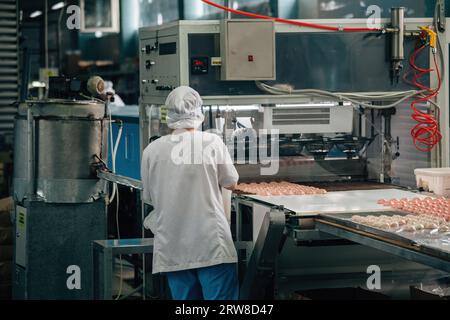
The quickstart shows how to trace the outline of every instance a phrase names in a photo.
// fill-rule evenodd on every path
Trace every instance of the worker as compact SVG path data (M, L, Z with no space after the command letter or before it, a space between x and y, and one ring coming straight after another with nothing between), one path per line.
M239 178L228 151L220 136L198 130L204 120L201 108L203 103L199 94L191 88L183 86L177 88L170 93L166 101L167 113L167 125L173 132L149 144L143 153L141 170L143 185L143 201L152 204L154 209L144 221L144 226L154 233L153 272L166 274L173 300L238 300L237 253L233 242L229 223L225 215L221 189L234 190Z

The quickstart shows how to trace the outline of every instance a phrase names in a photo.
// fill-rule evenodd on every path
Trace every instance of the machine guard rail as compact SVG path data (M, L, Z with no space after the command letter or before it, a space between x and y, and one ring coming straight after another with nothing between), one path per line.
M110 172L104 171L99 171L101 170L97 171L97 177L104 180L124 186L132 188L138 190L143 190L143 186L141 181L127 177L119 175Z

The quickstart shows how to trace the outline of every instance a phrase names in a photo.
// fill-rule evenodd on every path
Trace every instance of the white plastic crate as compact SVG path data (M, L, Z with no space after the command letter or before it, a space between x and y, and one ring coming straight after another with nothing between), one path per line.
M450 168L432 168L430 169L416 169L415 172L417 184L418 188L422 188L426 191L432 192L439 196L450 197Z

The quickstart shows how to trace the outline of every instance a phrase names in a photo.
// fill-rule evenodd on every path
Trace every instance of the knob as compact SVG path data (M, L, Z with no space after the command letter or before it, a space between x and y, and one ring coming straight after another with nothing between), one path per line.
M142 47L142 52L146 52L144 53L149 54L153 51L156 51L158 48L158 44L156 43L153 45L146 45L143 49Z
M159 83L159 80L158 79L154 79L153 78L152 83L155 84Z
M147 84L148 82L148 80L142 80L142 84Z

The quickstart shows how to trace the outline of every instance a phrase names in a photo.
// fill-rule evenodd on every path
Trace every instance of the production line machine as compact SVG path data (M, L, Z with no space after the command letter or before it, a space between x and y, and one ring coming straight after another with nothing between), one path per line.
M426 113L436 117L442 137L428 152L405 150L412 143L409 136L397 137L392 134L407 125L412 127L416 124L411 120L394 121L396 114L404 115L413 100L425 97L426 93L406 81L413 68L408 62L408 53L413 53L415 64L432 68L438 51L437 39L442 40L440 64L448 58L447 32L434 32L433 19L405 19L403 8L393 8L391 19L383 19L380 30L345 32L346 28L366 28L366 21L355 19L310 21L338 28L338 31L325 31L262 20L180 21L161 26L139 29L141 94L139 110L141 151L154 139L169 133L165 120L166 111L164 103L169 91L181 85L191 86L200 93L204 101L205 122L202 129L219 134L229 148L243 183L282 181L318 186L327 190L328 194L297 196L292 195L262 196L238 193L233 196L233 231L241 256L241 298L287 298L296 290L329 287L366 286L368 266L377 265L382 270L382 292L395 297L404 297L409 285L446 275L450 270L448 233L433 239L409 238L399 233L383 232L351 221L352 214L394 215L393 210L376 203L381 198L415 198L423 195L393 184L397 182L392 169L401 159L405 163L419 159L428 167L449 166L448 75L429 72L421 80L423 85L432 88L440 87L440 92L420 105ZM422 45L421 54L415 51Z
M15 133L13 195L15 210L14 215L15 221L13 285L13 298L19 300L87 300L93 298L92 246L92 241L107 238L107 183L97 177L97 170L103 168L108 155L108 112L105 101L101 100L104 87L102 78L96 77L82 79L58 77L50 79L51 89L48 94L49 98L44 100L26 100L18 104L18 112L15 118Z
M152 242L140 227L151 204L142 204L133 190L143 189L139 178L141 153L149 143L167 133L165 99L171 90L181 85L191 86L202 95L205 118L202 130L212 132L223 138L235 162L242 183L265 183L283 181L324 190L319 194L301 195L290 193L274 195L236 191L232 197L232 230L240 258L241 298L290 298L294 291L318 288L365 287L370 265L380 267L382 292L394 297L405 297L409 285L449 275L450 269L449 232L407 232L363 224L364 216L406 216L377 202L381 199L428 199L415 188L413 169L417 167L449 167L449 100L447 62L450 39L442 20L437 28L434 19L405 19L403 8L393 8L391 19L382 20L379 29L367 29L366 20L353 19L308 21L308 28L296 21L286 24L266 20L181 21L140 30L140 101L138 107L110 107L111 95L105 94L102 80L97 77L82 80L60 77L52 79L48 100L21 101L16 118L14 191L15 215L14 295L16 299L72 299L111 298L113 251L125 256L136 255L130 260L144 280L143 293L147 296L155 296L146 286L155 286L148 261L135 257L141 254L151 254ZM106 240L121 235L108 225L108 211L122 231L122 238L135 237L140 239ZM424 129L424 121L431 124L429 137L409 128ZM130 215L140 210L142 214L129 221ZM164 293L156 292L157 297L164 298Z

